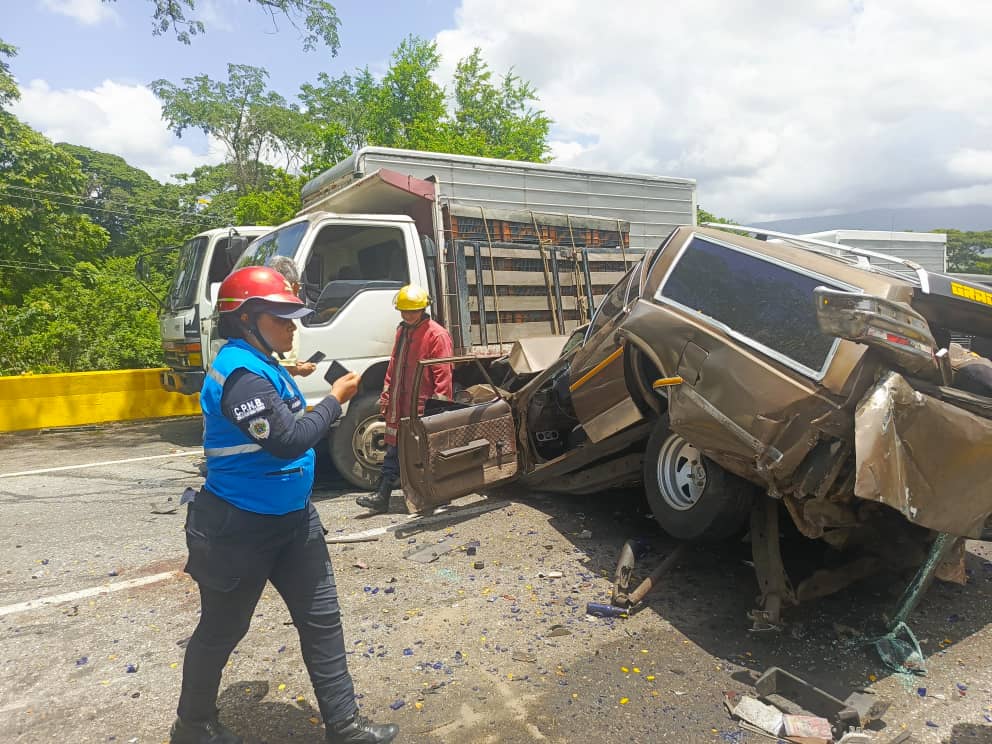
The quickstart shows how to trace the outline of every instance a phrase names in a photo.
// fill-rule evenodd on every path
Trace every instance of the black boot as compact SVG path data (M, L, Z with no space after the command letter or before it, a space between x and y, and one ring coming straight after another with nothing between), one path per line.
M386 513L389 509L390 499L394 484L392 479L383 476L380 480L377 492L373 495L364 495L356 498L356 504L364 508L368 509L374 514Z
M170 734L170 744L243 744L243 738L236 735L219 722L216 716L212 719L201 722L185 722L178 717L172 726Z
M388 744L398 735L399 727L395 724L377 724L360 715L355 715L353 718L327 725L326 740L328 744Z

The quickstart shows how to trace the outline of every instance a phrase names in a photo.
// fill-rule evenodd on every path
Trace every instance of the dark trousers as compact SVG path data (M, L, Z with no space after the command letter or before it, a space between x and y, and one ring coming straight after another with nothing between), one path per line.
M400 468L398 456L398 449L396 445L387 445L382 467L382 476L384 480L387 480L393 484L398 484L400 481Z
M303 656L325 724L349 718L357 711L352 680L348 671L336 585L320 519L313 505L281 516L260 515L242 510L203 490L189 506L186 529L189 558L186 569L198 583L201 597L201 617L186 649L178 715L186 721L202 721L217 715L216 702L223 668L236 645L247 632L258 601L267 580L271 582L286 603L299 635Z

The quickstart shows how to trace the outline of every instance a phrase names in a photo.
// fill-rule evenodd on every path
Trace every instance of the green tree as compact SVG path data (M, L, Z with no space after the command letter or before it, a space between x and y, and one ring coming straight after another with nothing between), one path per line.
M265 190L250 193L239 198L234 210L236 225L268 225L275 226L292 219L301 208L301 189L306 180L305 176L294 176L284 171L277 171L270 179Z
M4 56L10 58L15 57L17 52L16 47L6 43L0 38L0 109L4 108L10 103L19 98L19 90L17 85L10 70L9 63L4 60Z
M718 217L697 205L697 225L702 225L710 222L724 224L738 224L737 222L731 219L727 219L722 217Z
M100 264L81 262L61 275L57 281L30 289L19 306L0 306L0 375L154 367L163 363L157 317L157 304L134 278L135 257L111 257ZM153 279L161 292L168 280L163 274Z
M310 170L325 168L365 145L373 145L514 159L540 161L546 158L550 118L533 106L538 100L533 86L509 71L495 84L479 49L459 62L454 77L450 102L445 89L434 80L441 61L435 44L411 35L393 52L389 67L381 80L376 80L367 68L336 77L320 74L316 84L307 84L301 87L300 100L314 131L310 141L315 149Z
M409 35L392 54L391 63L382 80L370 93L369 129L368 136L371 144L410 149L437 150L444 146L443 123L446 116L444 90L431 78L441 64L435 43Z
M325 0L245 0L249 4L253 4L268 14L277 29L280 16L302 35L304 51L312 51L322 42L335 56L339 47L339 31L340 22L333 5ZM196 9L196 0L147 0L154 5L153 26L153 35L160 35L172 30L180 42L189 45L193 37L204 33L206 29L204 22L192 16ZM102 0L107 3L117 0Z
M508 71L497 86L492 83L492 74L477 47L471 54L459 62L454 73L454 114L448 128L460 153L517 160L546 161L548 149L547 142L551 121L543 112L532 108L530 103L537 100L536 92L531 84Z
M299 97L305 111L305 119L310 127L309 139L312 152L309 170L318 172L349 156L352 152L370 144L370 134L374 117L373 102L377 97L378 83L368 69L364 68L352 75L346 74L336 77L331 77L325 73L319 73L316 86L308 83L301 86Z
M151 88L163 104L163 117L172 131L178 136L188 129L193 128L215 137L225 145L227 162L233 167L233 182L240 196L257 189L265 182L262 155L283 152L297 144L294 140L291 145L284 138L293 111L281 95L267 89L268 73L264 69L247 65L228 64L228 81L216 81L205 75L183 79L183 87L162 79L152 81Z
M107 252L113 255L130 255L152 247L179 244L190 234L215 226L210 216L195 213L191 208L183 209L181 203L181 189L173 184L161 184L145 172L128 164L119 156L68 143L59 143L56 147L75 158L80 164L86 180L80 204L94 222L107 230L110 236Z
M0 268L0 302L18 302L26 290L49 279L52 272L78 261L97 257L109 241L107 233L75 208L85 184L85 178L76 160L56 147L46 138L21 122L10 112L0 108ZM6 102L17 99L18 90L8 67L5 63L0 71L0 87ZM10 57L16 53L15 49L0 41L0 55Z
M946 233L947 237L947 262L949 271L969 273L992 273L992 231L961 231L954 229L940 229L933 232Z

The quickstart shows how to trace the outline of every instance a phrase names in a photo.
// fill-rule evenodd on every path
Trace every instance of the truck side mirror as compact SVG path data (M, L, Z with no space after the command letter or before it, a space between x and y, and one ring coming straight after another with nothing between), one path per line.
M234 235L229 238L225 251L228 263L228 267L229 271L233 269L245 251L249 242L248 238L238 235Z
M135 266L135 276L139 281L147 283L150 279L150 269L147 260L147 254L138 257Z

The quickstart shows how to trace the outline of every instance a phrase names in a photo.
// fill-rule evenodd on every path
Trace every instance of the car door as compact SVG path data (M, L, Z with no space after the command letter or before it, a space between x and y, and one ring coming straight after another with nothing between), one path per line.
M617 332L627 315L629 305L638 295L644 260L636 264L605 296L591 323L582 347L576 351L569 370L569 388L575 413L591 442L598 442L642 420L643 416L629 394L625 377L624 348L617 338Z
M461 496L486 490L514 478L520 470L514 414L509 401L493 386L479 360L474 355L421 361L412 397L413 409L400 422L398 439L402 486L410 511L418 512ZM482 383L467 389L475 402L428 401L423 414L415 410L423 368L432 364L475 364L474 376Z

